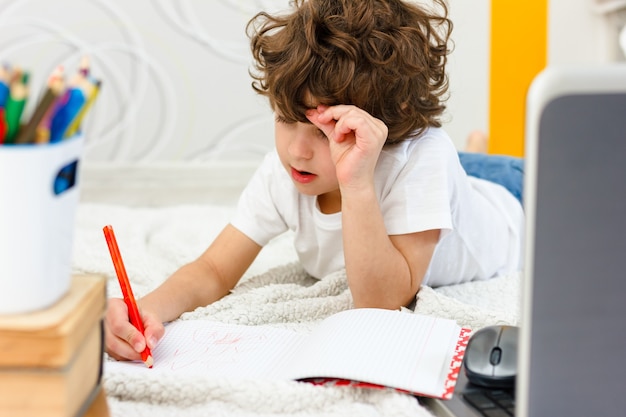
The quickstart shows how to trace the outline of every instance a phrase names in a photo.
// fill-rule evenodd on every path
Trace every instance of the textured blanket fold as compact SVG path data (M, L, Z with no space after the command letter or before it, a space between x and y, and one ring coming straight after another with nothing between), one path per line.
M303 382L251 380L207 377L171 378L152 378L118 371L104 373L104 383L112 416L221 416L353 416L427 416L431 414L412 397L394 391L345 387L317 386ZM138 297L155 288L180 266L199 255L227 222L231 211L230 207L214 206L177 206L154 208L134 208L97 204L82 204L77 213L74 252L74 270L78 272L101 273L109 278L108 292L110 296L119 296L120 292L101 228L108 223L114 226L119 244L135 293ZM309 332L315 324L327 316L352 307L352 301L343 270L318 280L307 275L299 265L292 247L292 236L287 233L269 243L239 283L228 296L210 305L182 315L180 320L211 320L234 324L274 326ZM421 287L417 297L415 313L435 315L456 320L460 325L474 329L493 324L517 324L518 317L520 273L508 276L440 288Z

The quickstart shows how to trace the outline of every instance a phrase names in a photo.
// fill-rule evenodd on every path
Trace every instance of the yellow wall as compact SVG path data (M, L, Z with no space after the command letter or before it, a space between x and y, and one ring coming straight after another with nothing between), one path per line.
M491 42L489 132L489 153L522 156L524 151L524 123L526 92L533 78L546 66L547 56L547 28L548 0L492 0L491 9Z

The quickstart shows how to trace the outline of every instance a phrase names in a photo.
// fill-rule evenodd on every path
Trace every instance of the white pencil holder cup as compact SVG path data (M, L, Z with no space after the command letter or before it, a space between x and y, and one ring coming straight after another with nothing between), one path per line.
M0 145L0 314L15 314L43 309L53 304L69 291L71 280L72 246L74 235L74 220L79 197L79 182L78 167L84 141L83 136L76 136L60 142L49 144L17 145Z

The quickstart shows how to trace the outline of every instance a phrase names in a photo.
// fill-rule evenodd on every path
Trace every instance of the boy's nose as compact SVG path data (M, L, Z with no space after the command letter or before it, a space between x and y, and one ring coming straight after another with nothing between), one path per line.
M303 132L303 129L298 129L296 133L290 142L288 150L292 157L302 159L310 159L313 154L313 150L310 144L310 140L305 132Z

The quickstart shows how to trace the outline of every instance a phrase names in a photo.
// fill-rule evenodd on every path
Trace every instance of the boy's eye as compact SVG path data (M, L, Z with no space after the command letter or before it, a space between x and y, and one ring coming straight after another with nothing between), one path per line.
M291 121L278 114L275 114L275 120L277 123L291 125L297 123L296 121ZM315 134L319 137L324 139L328 139L324 132L320 129L316 129ZM313 125L310 126L314 127Z

